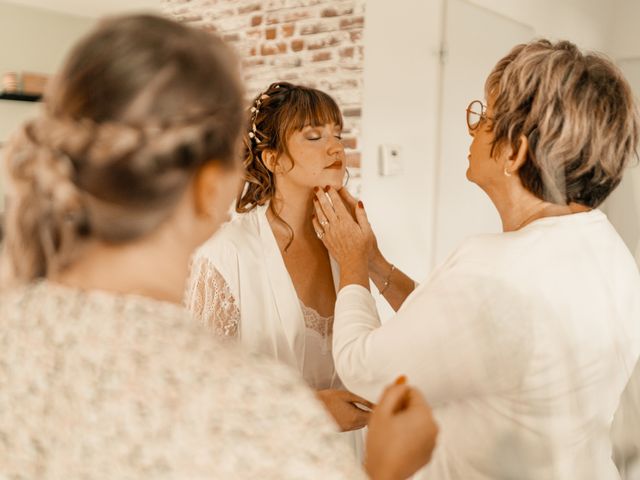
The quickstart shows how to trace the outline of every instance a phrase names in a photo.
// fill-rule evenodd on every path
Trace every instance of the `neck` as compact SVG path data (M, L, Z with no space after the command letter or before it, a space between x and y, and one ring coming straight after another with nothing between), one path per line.
M303 238L317 240L316 235L311 220L314 211L313 202L313 190L307 189L298 189L285 192L278 191L270 206L273 212L269 212L269 220L273 227L277 222L273 215L274 211L283 221L287 223L292 230L296 238L302 237Z
M514 192L512 191L502 195L490 195L491 198L500 216L504 232L516 231L522 228L536 220L547 217L560 216L589 211L590 208L575 203L571 203L567 205L561 205L552 203L542 200L523 188L522 191Z
M165 231L154 234L151 238L116 246L98 242L88 245L81 258L71 266L51 279L67 286L89 290L95 289L124 294L136 294L158 300L181 304L188 272L191 251L185 248L177 238Z

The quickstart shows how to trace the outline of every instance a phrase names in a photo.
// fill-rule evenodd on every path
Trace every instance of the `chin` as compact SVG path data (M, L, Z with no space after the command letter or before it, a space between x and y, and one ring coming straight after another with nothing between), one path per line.
M334 188L338 189L342 188L345 177L345 171L343 170L341 171L326 171L322 177L325 184Z
M475 181L474 181L470 167L466 170L466 176L467 180L473 183L475 183Z

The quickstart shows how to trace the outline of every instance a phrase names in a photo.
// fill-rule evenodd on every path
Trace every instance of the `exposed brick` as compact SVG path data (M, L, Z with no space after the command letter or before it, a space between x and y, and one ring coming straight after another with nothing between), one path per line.
M236 42L240 40L240 38L238 34L236 33L232 33L234 34L224 34L222 37L224 41L229 42Z
M338 26L335 22L329 23L329 21L324 22L306 23L301 26L299 31L301 35L314 35L318 33L328 32L338 30Z
M303 50L305 45L303 40L293 40L291 43L291 47L292 51L297 52Z
M347 167L350 168L361 168L361 154L358 152L348 152L347 154L346 152L346 157ZM350 173L353 175L353 172Z
M242 64L243 68L248 69L250 69L254 67L261 66L265 64L265 60L262 58L246 58L242 60Z
M342 57L345 58L345 57L350 58L354 56L355 49L353 48L355 47L349 47L341 49L339 53L341 58Z
M349 18L341 19L340 24L340 28L343 29L359 28L363 28L364 24L364 17L353 17Z
M256 3L247 5L238 8L238 13L240 14L244 14L253 12L261 10L261 6L260 3Z
M282 35L285 37L292 37L295 31L295 26L292 22L288 24L282 25Z
M263 33L261 29L249 29L245 31L245 36L249 39L258 39L262 38Z
M357 147L357 139L352 137L350 138L343 138L342 143L345 148L352 149L356 149Z
M349 190L356 194L361 187L361 156L360 152L363 58L363 37L365 0L161 0L162 8L167 15L199 28L218 32L240 55L247 94L247 104L261 91L274 81L281 80L313 87L329 92L342 108L344 117L344 144L348 151L347 162L351 175Z
M200 21L202 20L202 16L196 13L184 13L186 14L179 15L175 17L175 21L176 20L182 23L191 23L195 22Z
M326 34L323 36L313 36L307 40L307 48L310 50L315 50L338 45L344 41L344 38L340 36L336 33L330 34Z
M358 43L362 41L362 30L353 30L349 32L350 38L353 43Z
M322 62L330 60L332 56L331 52L326 51L322 51L322 52L315 53L312 57L312 62Z
M276 38L277 34L277 29L275 28L269 28L265 30L265 38L268 40L272 40Z
M347 108L343 110L343 115L346 117L361 117L361 108Z
M262 44L260 48L260 54L264 56L273 55L277 54L278 52L278 47L272 44Z
M321 17L329 18L338 16L351 15L354 13L354 9L350 7L344 7L340 8L326 8L321 11Z
M287 11L273 11L268 13L266 17L266 24L269 25L284 23L294 22L310 18L312 17L312 11L307 9L291 9Z

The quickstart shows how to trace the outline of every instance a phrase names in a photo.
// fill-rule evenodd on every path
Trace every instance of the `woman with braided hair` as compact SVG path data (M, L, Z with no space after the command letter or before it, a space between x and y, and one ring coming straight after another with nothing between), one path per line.
M6 152L8 197L0 299L0 471L3 478L53 479L188 478L237 479L364 478L364 474L346 446L336 441L336 427L309 389L289 369L218 343L193 322L181 304L191 251L210 236L222 222L240 183L239 136L244 123L243 92L236 74L235 60L220 39L157 16L132 16L106 20L76 46L46 97L44 111L16 134ZM391 386L373 417L367 467L372 478L406 478L428 460L437 430L421 395L404 384Z
M313 209L314 187L325 184L341 189L346 175L346 159L341 137L343 123L340 109L330 95L315 89L279 81L258 95L251 106L249 125L244 136L245 186L236 205L238 216L223 228L198 250L194 258L187 303L194 314L220 336L229 339L236 339L251 350L269 355L295 368L318 395L344 431L356 430L366 426L369 413L360 407L372 407L369 402L344 390L334 368L331 350L333 312L336 296L337 270L309 220Z

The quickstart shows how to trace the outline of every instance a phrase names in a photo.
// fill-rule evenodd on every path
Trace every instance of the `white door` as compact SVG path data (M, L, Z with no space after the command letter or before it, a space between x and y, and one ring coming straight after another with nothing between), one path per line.
M619 187L615 190L607 201L604 209L612 223L616 228L631 251L635 253L636 259L640 266L640 166L636 157L631 163ZM620 61L619 64L634 90L636 97L640 99L640 58Z
M465 238L472 234L500 231L501 227L497 213L487 197L479 188L466 180L468 147L471 139L466 128L465 109L470 101L476 99L484 101L484 81L498 60L517 44L529 41L535 36L533 28L490 10L464 0L447 0L445 36L445 58L443 82L443 97L440 138L441 146L437 166L437 195L434 227L434 259L436 266Z

